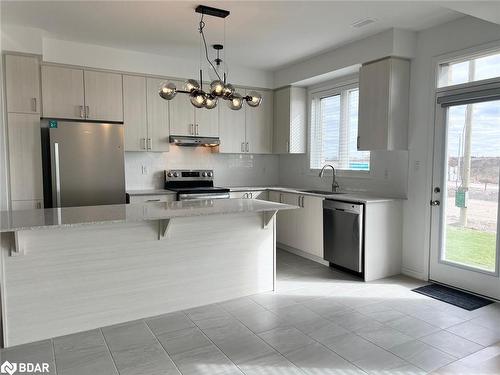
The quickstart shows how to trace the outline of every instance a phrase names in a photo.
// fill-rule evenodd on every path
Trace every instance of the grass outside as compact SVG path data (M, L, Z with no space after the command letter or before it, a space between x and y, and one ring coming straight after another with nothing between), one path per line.
M491 271L495 271L496 251L496 233L488 232L465 228L461 228L448 225L446 231L446 255L445 260Z

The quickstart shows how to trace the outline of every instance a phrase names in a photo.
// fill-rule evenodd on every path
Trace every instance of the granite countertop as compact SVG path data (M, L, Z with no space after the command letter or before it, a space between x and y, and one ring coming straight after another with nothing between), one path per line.
M126 223L197 216L267 212L286 209L293 209L298 207L289 205L258 200L217 199L213 200L199 200L133 204L127 204L92 206L60 208L41 209L10 211L0 211L0 232L11 232L26 230L48 228L73 227L83 225L114 223Z
M176 192L170 190L162 189L147 189L143 190L128 190L125 192L131 196L135 196L154 195L165 195L176 194Z
M292 193L310 196L314 196L331 199L351 202L364 203L372 203L387 202L400 200L402 198L378 196L363 192L351 192L347 191L335 194L329 194L331 195L305 192L304 190L315 190L312 188L301 189L293 187L273 186L264 187L260 186L259 187L245 186L239 186L237 187L229 187L230 191L234 192L243 191L261 191L268 190Z

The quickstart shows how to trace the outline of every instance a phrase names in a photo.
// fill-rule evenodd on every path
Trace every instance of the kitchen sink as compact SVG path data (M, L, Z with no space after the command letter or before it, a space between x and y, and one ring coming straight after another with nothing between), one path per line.
M342 192L333 192L329 191L315 190L300 190L305 193L309 193L323 195L330 195L345 194Z

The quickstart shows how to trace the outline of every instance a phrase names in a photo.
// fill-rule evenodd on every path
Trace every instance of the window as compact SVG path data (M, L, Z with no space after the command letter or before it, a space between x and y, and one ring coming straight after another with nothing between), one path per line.
M500 77L500 52L480 56L476 56L472 58L458 60L451 62L443 63L439 65L439 78L438 87L442 87L466 83L498 77Z
M326 164L332 164L336 169L360 171L369 171L370 165L370 151L357 151L358 119L358 102L359 92L357 84L336 89L312 93L311 114L310 169L320 169Z

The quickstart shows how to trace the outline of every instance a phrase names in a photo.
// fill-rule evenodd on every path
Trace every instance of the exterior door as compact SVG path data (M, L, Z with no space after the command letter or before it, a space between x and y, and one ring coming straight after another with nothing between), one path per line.
M471 88L457 92L446 92L438 94L436 113L433 181L431 206L432 211L430 266L430 279L445 284L496 299L500 299L499 256L499 209L500 141L500 88L497 87L499 97L492 95L491 87L487 88L483 87Z

